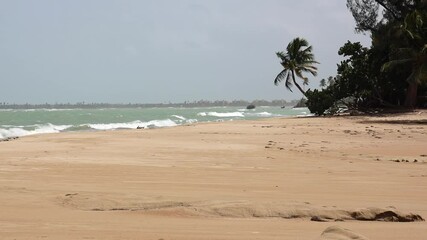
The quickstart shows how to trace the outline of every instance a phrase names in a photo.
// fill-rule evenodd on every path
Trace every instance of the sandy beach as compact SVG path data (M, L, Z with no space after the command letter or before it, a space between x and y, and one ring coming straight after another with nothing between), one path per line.
M10 141L0 142L0 239L164 239L242 239L351 239L352 233L341 229L349 229L361 239L382 240L398 239L427 240L427 200L427 111L416 111L407 114L369 117L363 116L324 118L282 118L248 121L197 124L172 128L94 132L77 132L28 136ZM335 227L320 236L330 226Z

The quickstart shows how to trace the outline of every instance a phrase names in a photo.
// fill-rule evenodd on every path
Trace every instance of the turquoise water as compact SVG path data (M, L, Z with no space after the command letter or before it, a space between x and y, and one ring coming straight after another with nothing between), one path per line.
M243 107L211 107L209 108L136 108L104 109L36 109L16 110L12 109L0 110L0 138L23 136L35 134L51 133L69 131L132 129L139 127L145 128L164 127L171 127L184 124L191 124L199 122L207 122L258 119L259 118L280 117L306 115L310 112L305 108L289 109L283 109L279 107L258 107L252 110L248 110Z

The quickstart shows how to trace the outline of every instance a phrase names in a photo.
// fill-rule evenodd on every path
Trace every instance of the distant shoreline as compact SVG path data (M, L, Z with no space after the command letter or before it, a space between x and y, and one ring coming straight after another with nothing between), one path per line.
M40 104L31 104L29 103L23 104L5 103L7 102L0 103L0 109L85 109L108 108L158 108L165 107L163 108L172 107L186 108L201 107L245 107L249 105L261 106L290 107L297 105L300 100L284 101L286 100L274 100L270 101L262 100L247 101L243 100L225 101L226 100L214 101L210 101L200 100L200 101L176 103L126 103L128 104L120 103L87 103L83 102L79 103L58 103L52 104L48 103Z

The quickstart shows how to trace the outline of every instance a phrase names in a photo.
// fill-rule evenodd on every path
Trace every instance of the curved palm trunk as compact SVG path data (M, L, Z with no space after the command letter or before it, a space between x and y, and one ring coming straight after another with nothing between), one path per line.
M292 78L293 82L295 85L304 96L306 97L305 91L301 88L301 86L297 83L295 79L295 75L294 71L290 71L292 72Z
M404 102L405 107L414 108L416 107L417 101L417 94L418 86L417 82L410 82L408 88L406 92L406 96L405 103Z

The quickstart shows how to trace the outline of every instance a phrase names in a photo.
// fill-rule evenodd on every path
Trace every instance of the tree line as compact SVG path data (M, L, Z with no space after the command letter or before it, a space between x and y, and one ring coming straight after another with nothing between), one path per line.
M41 104L28 104L30 103L23 104L5 103L7 102L0 103L0 109L84 109L107 108L144 108L167 107L185 107L183 108L200 107L245 107L249 105L262 106L294 106L298 104L299 100L293 100L289 101L283 100L274 100L270 101L264 100L253 100L255 101L237 100L230 101L222 100L213 101L203 100L197 101L187 101L180 103L133 103L123 104L101 103L87 103L83 102L77 103L59 103L51 104L47 103Z

